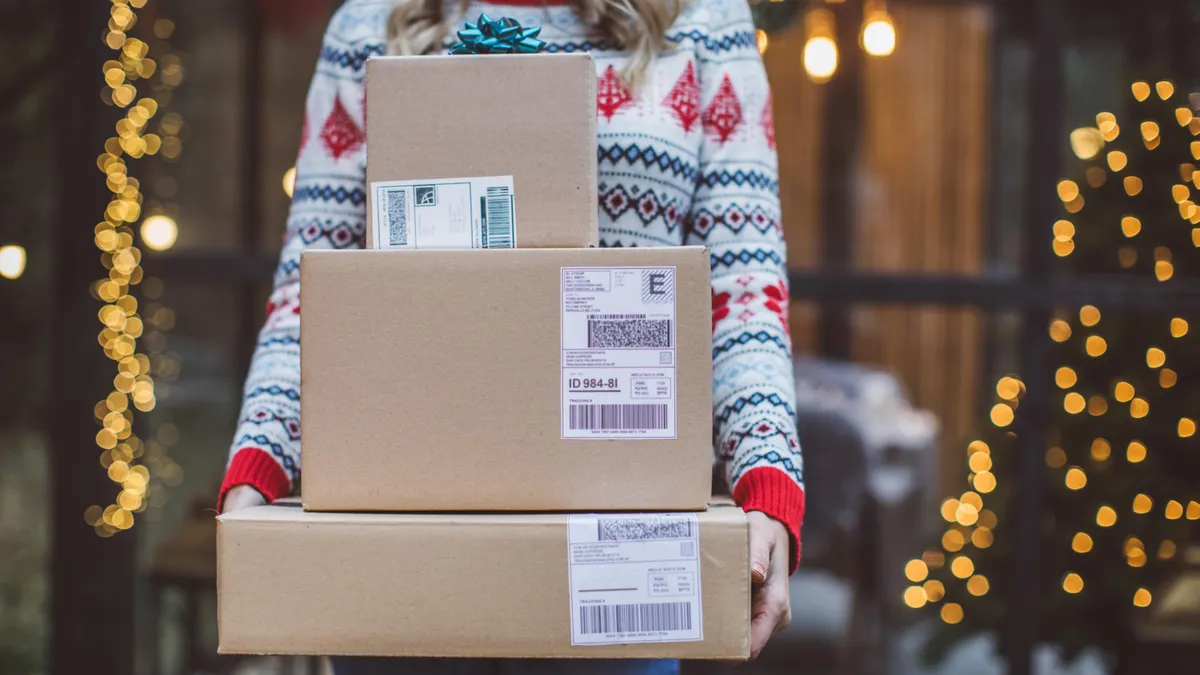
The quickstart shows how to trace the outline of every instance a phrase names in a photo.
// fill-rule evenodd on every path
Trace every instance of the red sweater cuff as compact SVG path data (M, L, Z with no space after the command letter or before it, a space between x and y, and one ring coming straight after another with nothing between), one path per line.
M225 496L232 488L244 485L248 485L260 492L267 501L271 502L290 493L290 481L283 469L269 453L259 448L247 447L237 451L228 467L218 496L217 511L221 513Z
M793 574L798 567L801 548L800 532L805 508L805 495L802 487L783 471L770 467L758 467L744 473L737 482L733 492L734 499L745 512L759 511L782 523L788 531L791 545L789 571Z

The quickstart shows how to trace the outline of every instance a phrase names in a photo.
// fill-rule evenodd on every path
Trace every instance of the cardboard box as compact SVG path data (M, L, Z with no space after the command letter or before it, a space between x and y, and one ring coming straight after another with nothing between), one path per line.
M386 248L375 244L376 183L392 181L422 181L511 176L515 210L515 243L519 248L596 247L598 240L596 129L596 71L591 55L581 54L379 57L367 61L367 113L368 248ZM410 195L403 207L415 216L425 213ZM431 239L428 248L463 247L450 244L445 236ZM477 183L473 202L454 209L477 208L481 186ZM419 225L410 222L408 227L415 238ZM462 185L457 194L465 194L469 186Z
M747 521L741 509L724 503L701 513L666 516L693 524L690 538L667 539L682 532L661 531L662 540L595 543L597 530L623 532L593 517L558 514L348 514L307 512L292 504L251 508L222 515L218 520L218 592L219 652L227 654L287 654L444 657L547 657L747 659L750 594ZM603 568L632 590L594 594L586 575ZM640 561L662 557L667 562L633 562L615 567L594 564L610 553L628 550ZM612 606L649 597L664 607L628 612ZM599 645L573 644L589 640L672 640L687 633L691 640ZM623 531L645 537L647 517L641 516ZM598 625L593 618L623 616L623 624ZM699 615L673 613L683 604ZM615 628L674 629L612 632ZM697 618L689 628L682 616Z
M711 493L712 439L711 296L708 251L700 246L667 248L356 251L304 251L301 266L301 341L304 505L308 509L342 511L464 511L703 510ZM615 345L647 347L643 349L605 350Z

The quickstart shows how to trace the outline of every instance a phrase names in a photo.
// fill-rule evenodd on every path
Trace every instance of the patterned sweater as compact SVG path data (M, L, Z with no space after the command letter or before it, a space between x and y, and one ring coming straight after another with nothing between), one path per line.
M579 21L571 6L527 0L505 0L504 4L475 2L466 15L512 16L525 25L540 24L550 52L590 51L597 65L600 245L605 246L705 245L711 249L715 458L743 509L761 511L784 523L791 534L793 569L797 561L804 502L801 456L796 434L785 253L779 218L777 167L771 98L746 0L693 0L667 33L669 45L635 93L618 76L629 57ZM236 485L252 485L270 499L286 495L299 485L301 466L299 335L299 257L304 248L351 248L364 246L365 192L364 61L385 52L386 18L396 0L348 0L331 20L308 97L293 200L274 288L245 386L244 402L221 495Z

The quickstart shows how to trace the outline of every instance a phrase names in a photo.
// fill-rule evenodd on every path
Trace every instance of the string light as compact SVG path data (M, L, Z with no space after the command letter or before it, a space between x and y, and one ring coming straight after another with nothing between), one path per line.
M1133 216L1123 216L1121 223L1122 233L1128 238L1131 238L1140 233L1142 227L1141 222L1139 219Z
M1077 383L1077 376L1074 370L1066 366L1062 366L1056 372L1055 379L1057 386L1063 389L1068 389Z
M810 11L805 17L806 41L803 52L803 63L806 73L812 81L819 84L828 82L836 72L838 65L838 49L834 36L834 15L829 9L819 8Z
M1170 540L1163 540L1160 545L1157 556L1162 560L1169 560L1175 556L1177 549L1176 545Z
M1167 504L1164 513L1165 518L1169 520L1177 520L1183 517L1184 513L1184 509L1182 504L1175 500L1170 500Z
M1143 181L1139 178L1135 176L1128 176L1124 178L1123 183L1126 193L1130 196L1136 196L1143 190Z
M1156 83L1155 88L1160 98L1165 101L1172 96L1175 90L1173 83L1169 81L1164 80Z
M969 593L975 596L983 596L989 591L990 585L986 577L982 575L974 575L967 580L966 586Z
M1049 468L1060 468L1065 465L1067 458L1064 450L1058 447L1051 447L1046 454L1046 463ZM1082 401L1082 397L1080 397L1080 401ZM1081 406L1079 410L1083 410ZM1067 412L1070 412L1069 407Z
M1107 344L1103 337L1096 335L1090 335L1085 342L1085 349L1088 355L1094 357L1098 357L1104 354L1107 348Z
M1171 319L1170 326L1171 337L1180 338L1187 334L1189 326L1187 320L1177 317Z
M151 358L137 350L146 327L157 328L147 309L142 311L129 289L144 282L140 249L134 244L133 225L142 219L144 196L140 181L130 174L129 161L160 154L169 159L178 156L181 119L167 115L158 126L162 136L150 130L151 121L159 114L160 104L182 80L183 69L178 57L167 55L159 63L149 57L150 45L127 34L138 18L133 10L142 8L147 0L113 0L105 43L116 53L102 68L105 102L125 110L124 116L114 124L115 135L107 140L96 163L112 196L101 221L94 229L94 243L100 251L108 275L91 286L93 295L104 302L97 316L104 327L97 338L107 357L118 364L112 391L94 407L95 416L102 425L94 440L101 451L100 462L110 479L122 488L113 503L104 508L94 505L85 509L85 520L103 537L133 527L136 513L144 512L152 496L150 470L139 461L159 460L157 442L144 443L133 431L134 411L149 412L156 404ZM141 227L143 242L149 248L168 248L174 243L175 229L154 216L146 218ZM161 78L155 94L138 99L138 83L157 74ZM166 460L165 476L180 477L178 466ZM154 30L158 35L168 25L158 21ZM178 127L168 126L168 118L180 119ZM159 333L153 329L146 340Z
M923 607L927 603L928 599L925 589L921 586L911 586L905 590L903 597L905 604L910 607L915 609Z
M918 583L924 581L928 576L929 569L927 564L922 560L919 559L909 560L905 568L905 575L907 579L914 583Z
M1139 463L1145 459L1147 454L1147 449L1145 445L1138 441L1131 441L1127 447L1126 454L1127 461L1131 463Z
M1159 386L1165 389L1175 385L1177 381L1177 374L1172 369L1164 368L1159 372Z
M1131 400L1135 394L1135 389L1129 382L1119 381L1114 388L1114 398L1119 402L1125 403Z
M1147 350L1146 363L1151 368L1159 368L1165 365L1166 357L1165 352L1159 348L1155 347L1152 347Z
M165 215L156 215L145 218L140 229L142 238L147 247L159 251L169 250L175 243L178 235L178 226L173 219Z
M0 276L10 280L14 280L22 276L25 270L27 261L27 255L25 250L22 246L10 244L0 247Z
M1077 532L1072 539L1072 550L1077 553L1082 554L1090 552L1093 546L1093 540L1089 535L1083 532Z
M1062 582L1062 589L1068 593L1073 594L1079 593L1083 590L1084 584L1082 579L1078 574L1072 572L1065 575Z
M942 541L942 547L948 552L953 553L962 549L965 544L965 539L963 535L959 530L952 529L947 531L943 534Z
M1061 319L1055 319L1050 323L1049 332L1052 339L1057 342L1063 342L1070 338L1071 334L1071 329L1068 323Z
M894 23L884 4L883 0L867 0L864 6L864 23L860 36L860 43L866 53L872 56L879 57L887 56L893 53L896 47L897 37Z
M1134 593L1133 604L1136 606L1142 608L1147 607L1151 604L1152 598L1150 591L1144 588L1140 588Z
M1132 400L1130 404L1130 414L1133 418L1138 419L1146 417L1149 413L1150 408L1149 404L1146 400L1139 397Z
M1086 473L1078 466L1072 467L1068 470L1064 479L1065 484L1068 489L1075 491L1083 489L1087 483Z
M1177 433L1180 438L1187 438L1193 436L1196 432L1197 425L1194 420L1185 417L1180 419L1177 426Z
M1069 139L1072 150L1077 157L1082 160L1090 160L1097 156L1103 148L1105 143L1102 132L1096 127L1082 127L1074 130L1070 133ZM1089 173L1089 185L1091 182L1091 174Z
M991 421L998 427L1005 427L1012 423L1014 416L1013 409L1008 405L1004 403L998 403L992 409L990 415Z
M1093 440L1090 450L1091 456L1096 462L1104 462L1111 456L1111 446L1107 440L1103 438L1097 438Z
M1123 151L1115 150L1108 153L1106 157L1107 163L1110 169L1115 172L1120 172L1128 165L1128 157Z
M1105 505L1098 508L1096 519L1097 524L1101 527L1111 527L1117 522L1117 513L1109 506Z
M1091 327L1098 324L1102 317L1099 309L1091 305L1085 305L1080 310L1079 315L1080 321L1084 326Z
M1149 97L1151 90L1149 84L1145 82L1140 81L1132 83L1132 92L1135 98L1139 102L1143 102Z
M1086 403L1082 395L1076 392L1070 392L1064 398L1064 409L1071 414L1079 414L1085 409Z
M1147 494L1139 494L1134 497L1132 509L1135 513L1141 515L1148 514L1153 508L1153 501Z
M1086 179L1090 187L1095 188L1099 188L1104 185L1107 180L1107 174L1104 169L1098 166L1093 166L1088 168L1085 172Z
M981 525L972 532L971 543L976 547L980 549L985 549L991 546L994 540L994 536L991 529Z
M923 586L928 602L939 602L945 595L944 585L940 581L934 580L928 580Z
M951 562L950 566L952 574L958 578L965 579L971 576L974 572L975 567L970 558L964 555L961 555L954 558Z
M973 485L978 492L986 494L994 491L997 485L995 475L989 471L985 471L976 474L972 482Z

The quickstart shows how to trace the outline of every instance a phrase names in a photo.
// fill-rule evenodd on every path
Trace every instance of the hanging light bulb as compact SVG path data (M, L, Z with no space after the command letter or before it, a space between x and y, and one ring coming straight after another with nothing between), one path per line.
M860 42L864 50L871 56L882 57L892 54L895 50L897 37L893 19L887 11L884 0L867 0L864 6L864 22L860 37Z
M834 35L834 14L828 9L819 8L811 11L805 17L806 42L803 53L803 63L807 74L812 81L819 84L828 82L836 72L838 64L838 50Z

